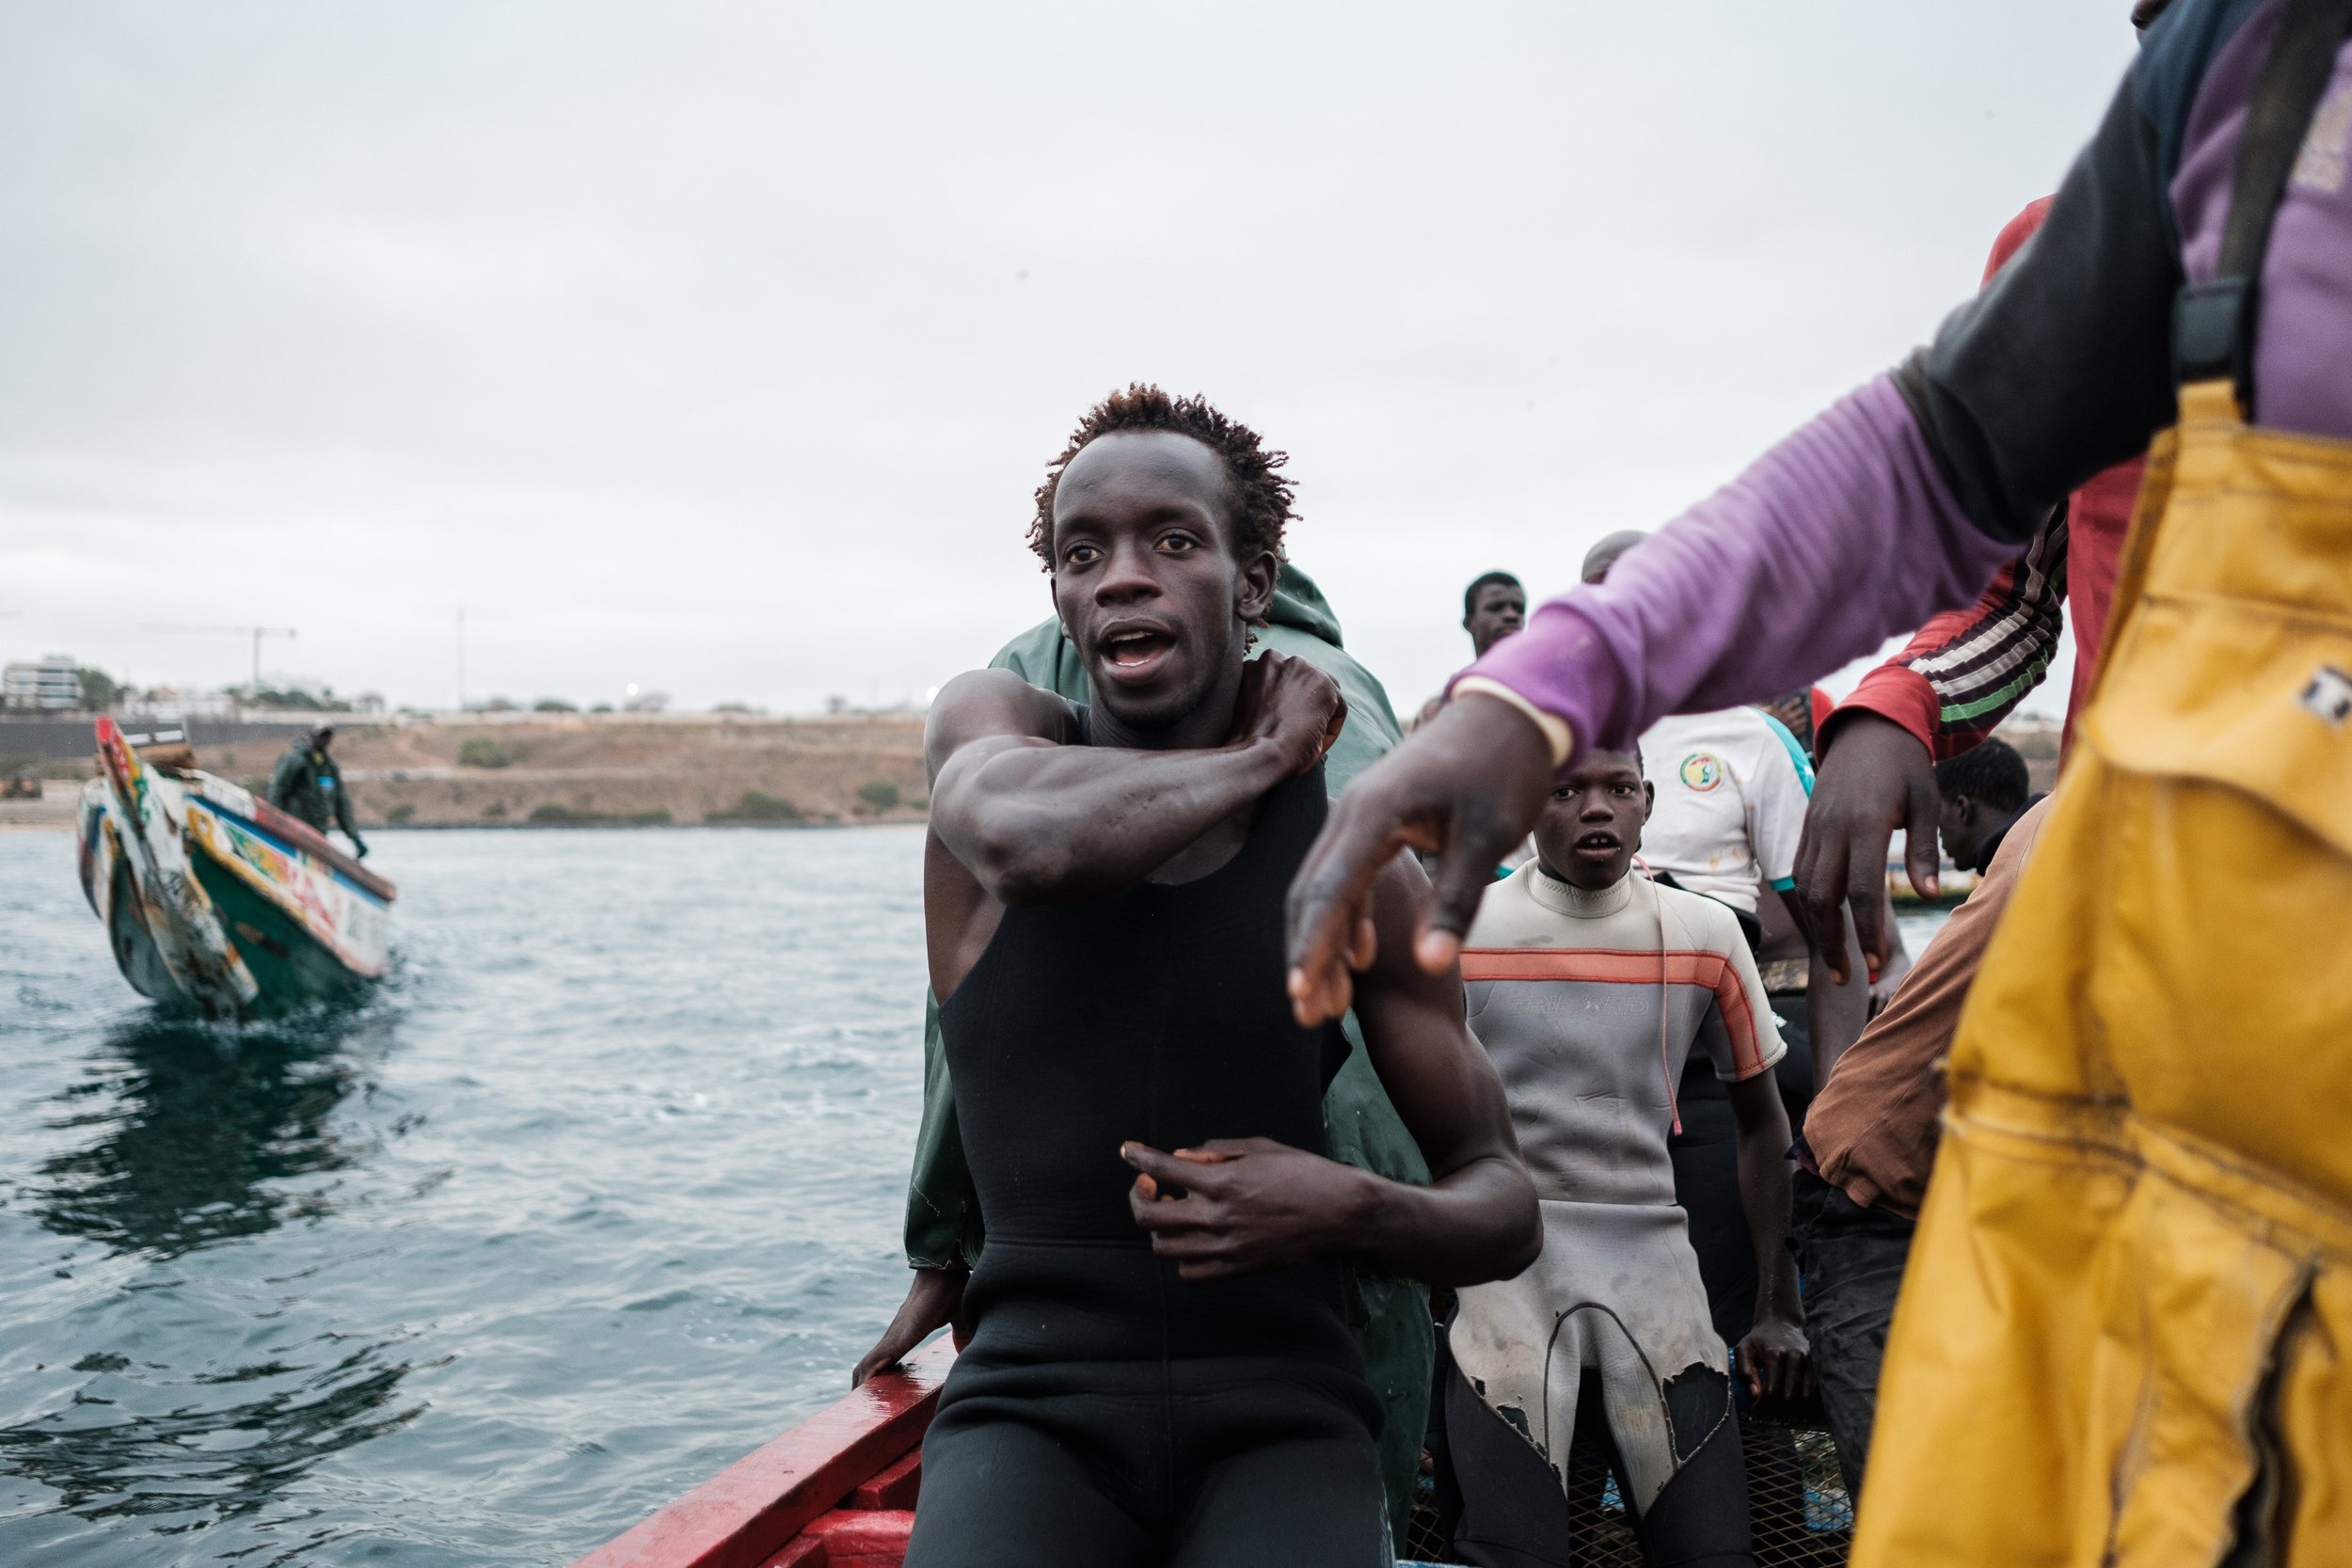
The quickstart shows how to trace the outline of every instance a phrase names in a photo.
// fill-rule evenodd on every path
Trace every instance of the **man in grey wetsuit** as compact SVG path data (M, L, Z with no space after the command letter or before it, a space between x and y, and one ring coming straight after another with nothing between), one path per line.
M1751 1561L1747 1497L1724 1340L1717 1335L1667 1149L1687 1059L1704 1057L1724 1087L1737 1129L1737 1180L1760 1283L1737 1356L1754 1393L1798 1394L1807 1376L1794 1268L1785 1251L1789 1208L1788 1127L1771 1069L1785 1051L1747 943L1728 907L1631 873L1651 796L1636 755L1593 751L1559 783L1534 830L1538 859L1487 891L1461 957L1472 1028L1499 1069L1544 1212L1545 1247L1534 1265L1513 1279L1463 1289L1448 1338L1454 1367L1446 1397L1447 1441L1464 1508L1454 1544L1468 1562L1500 1568L1569 1562L1569 1439L1581 1431L1606 1449L1650 1564L1738 1568Z

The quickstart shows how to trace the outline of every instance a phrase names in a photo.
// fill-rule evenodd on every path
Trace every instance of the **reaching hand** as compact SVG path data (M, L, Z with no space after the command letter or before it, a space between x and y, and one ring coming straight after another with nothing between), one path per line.
M1892 832L1899 826L1906 833L1906 865L1912 885L1924 898L1937 895L1939 794L1927 748L1905 728L1873 714L1859 711L1844 721L1820 767L1795 867L1796 889L1810 930L1833 932L1842 928L1841 906L1850 904L1862 948L1875 967L1883 967L1893 955L1894 935L1885 923L1884 865ZM1843 944L1832 942L1820 950L1840 985L1850 978Z
M1296 1017L1307 1026L1342 1015L1352 1002L1352 971L1367 968L1375 956L1370 899L1374 879L1403 847L1439 856L1431 898L1419 925L1414 954L1424 969L1437 974L1454 962L1496 864L1526 835L1542 811L1554 769L1549 741L1528 717L1500 699L1475 693L1462 696L1356 780L1340 799L1292 886L1288 908L1290 992Z
M854 1365L851 1386L857 1387L872 1375L895 1366L940 1327L958 1322L969 1270L916 1268L907 1296L880 1340ZM954 1336L960 1349L966 1336L959 1323Z
M1341 734L1347 711L1344 698L1332 676L1306 660L1268 652L1246 664L1237 702L1234 736L1237 741L1263 740L1272 742L1295 761L1290 774L1302 773L1327 754Z
M1346 1165L1266 1138L1214 1139L1200 1148L1167 1153L1132 1141L1121 1146L1121 1158L1138 1173L1130 1190L1131 1211L1157 1256L1179 1260L1181 1278L1203 1281L1285 1264L1337 1248L1349 1231L1362 1188L1360 1174Z
M1737 1363L1746 1375L1752 1397L1797 1400L1809 1397L1815 1388L1815 1374L1809 1357L1809 1344L1802 1328L1788 1317L1761 1315L1738 1347Z

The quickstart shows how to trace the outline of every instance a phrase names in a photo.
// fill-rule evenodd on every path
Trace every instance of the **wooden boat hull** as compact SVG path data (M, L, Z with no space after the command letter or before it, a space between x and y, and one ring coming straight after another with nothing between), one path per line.
M903 1559L920 1483L920 1447L955 1352L944 1338L911 1356L901 1370L880 1375L579 1561L573 1568L898 1568Z
M81 879L123 975L139 993L226 1021L264 1017L343 997L383 974L389 959L389 908L397 891L310 829L232 784L188 767L167 771L145 760L110 719L96 725L101 772L84 790L78 817Z

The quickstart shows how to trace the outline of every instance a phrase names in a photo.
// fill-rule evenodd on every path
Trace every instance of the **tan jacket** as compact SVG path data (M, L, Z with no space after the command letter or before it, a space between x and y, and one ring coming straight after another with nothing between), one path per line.
M1821 1175L1858 1204L1916 1217L1932 1166L1947 1087L1942 1065L1988 944L2050 810L2046 799L2024 814L2009 831L1978 889L1957 909L1901 982L1892 1002L1836 1064L1828 1083L1806 1113L1804 1134Z

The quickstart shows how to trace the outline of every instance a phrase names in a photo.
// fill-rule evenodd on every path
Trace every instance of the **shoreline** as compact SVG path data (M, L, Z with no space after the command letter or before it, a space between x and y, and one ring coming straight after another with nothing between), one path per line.
M496 724L417 722L354 726L338 734L333 749L361 832L392 827L851 826L926 819L929 789L919 715L885 715L744 721L731 718L603 716L592 725L572 715L514 715ZM194 746L196 766L262 795L289 742L282 736L241 736ZM87 752L39 764L47 800L0 801L0 824L23 817L71 824L73 800L93 768Z
M602 821L494 821L423 823L377 822L362 826L366 834L469 831L556 832L605 831L633 832L695 830L763 832L828 832L927 826L928 816L911 816L834 821L680 821L660 822ZM72 812L56 819L0 819L0 833L73 833L76 824Z

